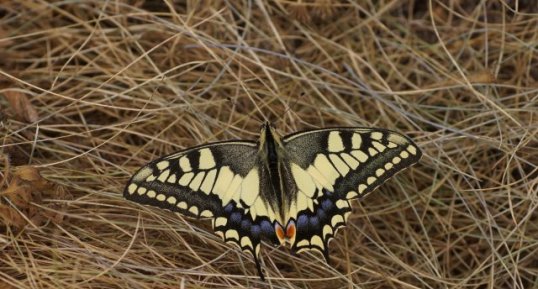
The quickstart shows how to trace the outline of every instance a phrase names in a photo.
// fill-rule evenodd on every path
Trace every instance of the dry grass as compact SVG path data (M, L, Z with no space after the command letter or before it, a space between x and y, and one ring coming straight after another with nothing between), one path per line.
M205 287L354 288L536 288L538 284L538 168L538 10L533 1L322 1L255 1L249 2L191 1L181 4L156 1L23 1L10 0L0 3L0 119L1 123L0 226L0 288L194 288ZM200 143L235 138L255 138L262 120L272 120L282 133L322 126L373 126L398 130L413 137L425 153L420 164L391 180L355 207L348 225L331 244L331 265L326 265L318 254L290 255L286 248L262 248L268 281L259 281L252 259L212 234L209 222L185 219L158 209L136 205L121 198L122 187L137 168L155 157ZM20 165L34 165L45 179L32 169Z

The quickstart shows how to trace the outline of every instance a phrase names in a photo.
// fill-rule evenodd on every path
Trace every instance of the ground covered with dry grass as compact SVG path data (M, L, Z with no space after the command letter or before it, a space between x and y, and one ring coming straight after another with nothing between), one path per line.
M11 1L0 2L0 288L197 288L201 287L338 288L532 288L538 287L538 171L538 10L534 1L370 1L176 1ZM331 244L329 266L315 253L293 255L285 248L262 248L267 280L259 280L251 257L213 235L209 221L185 219L169 212L128 202L120 195L127 180L138 167L159 156L200 143L237 138L254 139L263 120L271 120L283 135L303 129L331 126L371 126L395 130L411 136L425 153L420 163L391 180L355 206L347 226Z

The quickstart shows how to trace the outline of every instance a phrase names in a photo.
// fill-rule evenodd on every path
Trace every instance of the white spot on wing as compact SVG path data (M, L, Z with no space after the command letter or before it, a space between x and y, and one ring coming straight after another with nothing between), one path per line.
M164 182L168 179L170 172L170 170L168 169L166 170L160 174L158 178L157 178L160 182Z
M397 134L393 133L391 133L390 135L389 133L388 140L391 142L401 145L408 143L408 141L403 137Z
M326 156L322 154L318 154L316 158L315 157L314 165L319 172L329 181L331 185L334 185L336 179L340 177L340 175L336 169L334 167L329 161Z
M324 247L324 245L322 239L317 235L313 235L315 236L312 236L310 243L313 245L311 246L315 246L323 249Z
M291 166L291 171L295 182L299 190L305 194L309 197L313 197L316 189L316 187L311 175L296 164L292 163Z
M304 239L302 240L297 243L297 247L302 247L309 246L310 244L308 240Z
M214 227L216 227L225 226L227 223L227 219L223 217L219 217L215 219Z
M141 182L145 180L149 177L147 176L151 176L153 172L152 169L148 168L149 167L144 167L136 173L133 177L133 181L137 182Z
M362 138L360 134L358 133L354 133L352 137L352 148L355 149L360 149L362 144Z
M346 208L349 207L349 203L345 200L339 200L336 202L336 206L340 209Z
M330 154L329 157L332 162L340 174L341 175L345 177L350 170L350 169L346 164L338 155L334 154Z
M377 169L375 173L377 177L379 177L385 173L385 170L381 168Z
M193 206L189 208L189 212L190 212L195 215L198 215L199 211L197 207L195 206Z
M346 199L352 199L358 197L358 193L354 191L351 191L346 194Z
M381 140L383 136L384 135L380 132L372 132L371 134L371 138L375 140Z
M329 225L325 225L323 228L323 237L326 238L328 234L333 234L333 231L331 226Z
M167 202L172 205L175 205L177 201L177 200L174 196L170 196L169 198L168 196Z
M193 191L197 191L199 188L205 175L205 172L199 172L194 178L191 182L189 186Z
M329 152L340 152L344 150L344 147L342 139L339 131L332 131L329 133L328 140L328 148Z
M133 194L136 191L138 187L136 184L132 183L128 186L128 190L129 194Z
M268 216L269 214L269 213L266 207L261 198L257 198L253 205L249 208L251 210L249 210L253 220L257 217L255 216L267 216L271 219L271 220L274 219L274 216Z
M191 173L187 173L183 175L182 175L178 182L179 185L186 186L190 183L191 179L194 177L194 173L190 172Z
M210 149L208 148L204 148L199 151L200 156L199 163L199 169L205 170L208 169L215 167L215 160L213 155Z
M306 198L307 202L307 205L310 211L313 212L314 212L314 207L313 200L310 198Z
M241 187L241 198L247 206L251 206L259 195L259 189L260 185L258 171L257 166L251 170L243 180Z
M309 206L309 200L311 203L311 199L309 198L304 194L297 194L297 200L295 204L296 209L296 213L293 217L290 213L290 217L291 217L295 218L297 213L303 210L306 210Z
M331 225L332 227L336 227L339 224L344 223L344 220L342 216L340 215L334 215L331 220Z
M297 213L298 213L297 209L297 205L296 201L293 201L291 205L289 206L288 215L286 218L288 219L292 218L297 219ZM303 193L302 195L304 195Z
M332 185L327 179L327 178L322 175L320 171L315 167L311 165L311 166L308 167L306 171L308 172L313 179L313 180L319 184L323 187L330 191L334 191L334 189Z
M214 193L220 196L223 196L226 192L227 189L235 176L228 166L225 166L220 168L218 177L217 177L213 190Z
M221 199L223 203L223 205L228 203L233 197L237 191L241 188L242 177L238 174L233 177L233 178L229 186L226 190L224 194L221 195ZM234 200L237 202L240 200Z
M179 159L179 163L180 167L183 171L184 172L190 172L192 169L190 162L187 156L184 156Z
M202 217L213 217L213 213L212 212L208 210L205 210L201 212L200 215Z
M147 189L143 187L139 187L137 191L138 194L141 195L145 194L147 191Z
M367 161L368 157L363 151L358 150L354 150L350 153L360 162L363 163Z
M241 238L241 242L240 243L242 248L252 248L253 246L252 242L251 242L250 238L249 238L245 236Z
M387 148L384 145L376 141L372 141L372 145L380 152L382 152Z
M358 167L359 163L355 158L350 155L346 153L341 153L340 156L346 163L346 164L354 170Z
M239 240L239 235L237 231L237 230L230 229L225 232L225 235L227 239L232 239Z
M200 188L200 190L207 194L209 194L214 184L215 179L217 171L218 170L214 169L210 171L209 171L202 184Z
M167 182L172 183L176 183L177 179L176 175L172 173L168 179Z
M158 163L156 164L158 165L156 165L158 169L162 171L163 170L167 168L168 168L169 164L169 162L167 161L162 161Z

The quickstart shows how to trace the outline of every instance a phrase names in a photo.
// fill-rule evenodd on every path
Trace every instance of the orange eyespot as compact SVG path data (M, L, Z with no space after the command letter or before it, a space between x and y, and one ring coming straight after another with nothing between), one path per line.
M295 235L296 231L295 223L292 221L290 221L287 226L286 233L286 238L289 239L293 239Z
M275 232L281 244L283 244L286 242L293 242L294 238L295 238L296 230L295 222L292 220L290 220L287 225L285 231L284 228L280 223L276 222L274 226L275 228Z
M285 242L286 237L286 233L285 233L283 228L279 223L275 223L275 231L278 238L281 243Z

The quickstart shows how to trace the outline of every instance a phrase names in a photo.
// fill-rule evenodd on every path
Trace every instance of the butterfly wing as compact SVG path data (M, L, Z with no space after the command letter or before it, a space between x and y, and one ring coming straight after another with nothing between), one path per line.
M408 138L395 132L380 129L360 128L335 128L302 132L286 136L283 140L289 166L287 171L288 187L293 199L289 200L290 206L290 218L296 219L296 235L292 245L292 250L301 251L307 249L320 251L328 259L328 253L327 244L334 235L337 229L345 225L347 218L351 211L349 200L362 197L374 190L392 176L402 170L416 163L421 158L421 153L417 146Z
M159 207L193 217L203 217L212 218L212 223L216 234L222 237L225 241L237 244L244 250L252 253L261 276L261 270L259 262L259 246L262 238L266 238L276 243L273 223L275 216L273 209L264 202L262 196L267 187L268 182L264 168L259 162L257 144L253 142L237 141L216 143L196 147L169 155L153 161L138 170L129 181L124 191L124 198L139 203Z

